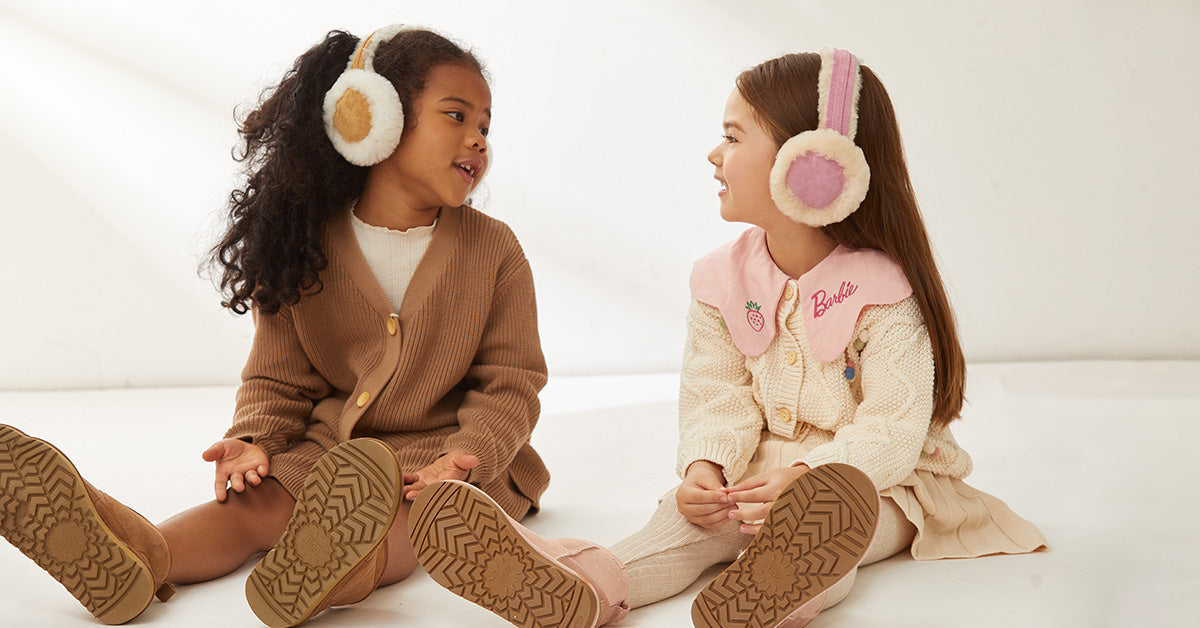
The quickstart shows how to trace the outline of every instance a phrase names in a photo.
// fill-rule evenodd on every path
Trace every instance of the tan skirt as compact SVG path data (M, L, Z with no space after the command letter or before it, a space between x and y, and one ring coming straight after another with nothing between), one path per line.
M1046 546L1046 539L1035 526L1018 516L1002 501L970 486L961 480L920 470L916 470L898 484L880 491L880 496L893 500L917 530L911 549L912 556L918 560L932 560L946 558L968 558L1000 553L1015 554L1031 552ZM764 430L757 450L740 481L767 470L788 466L820 443L812 439L791 440Z

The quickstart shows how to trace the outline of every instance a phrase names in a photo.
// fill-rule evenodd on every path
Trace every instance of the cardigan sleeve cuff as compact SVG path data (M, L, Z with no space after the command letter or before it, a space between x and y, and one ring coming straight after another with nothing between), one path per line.
M741 456L736 449L719 443L701 440L688 446L681 446L677 462L677 474L682 479L686 474L688 467L694 462L705 459L722 467L725 480L727 485L731 484L743 475L748 465L748 457Z
M878 490L883 490L892 486L911 473L913 467L903 468L897 468L893 465L886 465L872 464L858 456L851 457L849 448L844 444L835 441L818 446L807 454L792 462L791 466L805 464L812 468L825 464L836 462L853 465L867 475Z
M461 450L478 458L480 463L468 472L466 482L477 485L486 483L496 478L500 467L497 450L488 438L460 432L450 436L445 442L443 454L456 450Z
M262 449L267 456L271 458L287 450L288 444L285 438L277 436L271 436L248 429L244 426L234 426L225 433L224 437L242 440L255 445Z
M835 441L814 447L811 451L792 462L790 466L796 466L800 464L804 464L812 468L822 465L836 462L841 463L848 463L848 451L844 444Z

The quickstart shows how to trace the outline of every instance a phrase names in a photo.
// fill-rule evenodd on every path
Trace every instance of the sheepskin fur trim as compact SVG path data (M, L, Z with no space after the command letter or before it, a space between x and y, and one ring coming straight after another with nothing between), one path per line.
M870 172L862 150L844 135L831 129L819 129L802 133L788 140L779 150L769 176L771 196L779 210L793 220L815 227L819 227L843 220L856 210L865 198L869 186ZM843 180L841 193L823 208L810 207L802 198L808 190L794 190L787 181L794 160L812 152L840 166L840 173ZM815 186L829 181L812 181ZM798 185L803 186L806 182L800 181Z
M851 105L849 113L846 136L853 140L856 135L857 128L858 108L862 80L858 59L854 54L847 51L827 47L820 52L822 62L818 80L818 128L832 128L831 122L827 119L828 107L833 80L832 76L836 66L839 53L846 56L852 68L854 79L851 96Z
M337 151L351 163L360 166L370 166L385 160L397 147L404 128L404 111L398 95L390 81L374 72L373 61L379 46L412 27L401 24L394 24L376 30L359 43L347 64L347 68L326 94L323 104L324 124L326 132ZM353 130L348 137L344 130Z
M404 128L404 117L403 108L396 90L386 78L371 71L359 69L349 69L342 74L325 96L323 109L325 129L334 146L350 163L360 166L370 166L385 160L397 147ZM353 125L370 127L368 133L360 141L351 141L342 134L335 125L335 117L338 113L338 102L350 91L357 92L368 103L367 120L355 120ZM343 115L364 115L361 113L352 113L343 111Z

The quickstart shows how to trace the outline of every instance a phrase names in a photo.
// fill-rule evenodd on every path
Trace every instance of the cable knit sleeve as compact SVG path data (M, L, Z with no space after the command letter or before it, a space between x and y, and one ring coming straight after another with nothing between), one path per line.
M529 264L522 255L514 269L498 282L485 328L474 359L464 378L469 387L457 412L460 430L449 437L444 446L445 451L461 449L480 457L480 465L471 471L468 479L473 483L486 484L507 471L518 451L528 443L540 413L538 393L547 382L547 371L539 339L533 278Z
M289 444L304 435L315 401L330 395L331 386L313 367L299 340L293 321L291 307L284 305L276 314L264 314L254 311L255 332L250 353L242 373L242 383L237 392L234 422L225 437L248 440L259 446L270 456L283 452Z
M688 337L685 345L679 398L680 440L677 461L677 473L683 478L689 465L698 460L707 460L722 466L726 480L730 482L743 474L756 449L764 424L762 412L754 397L751 384L751 373L747 370L743 354L736 348L718 309L693 300L687 316Z
M813 466L834 462L848 463L864 471L880 490L893 486L909 475L915 467L929 429L933 407L934 366L930 340L915 301L911 298L894 305L874 307L864 312L858 336L866 341L860 360L862 399L849 423L836 429L833 441L818 446L798 461Z

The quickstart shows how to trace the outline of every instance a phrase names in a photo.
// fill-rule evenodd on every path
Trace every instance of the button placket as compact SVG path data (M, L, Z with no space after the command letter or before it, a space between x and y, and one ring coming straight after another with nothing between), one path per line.
M798 311L795 300L796 290L790 281L784 291L782 330L778 340L784 343L782 354L775 354L781 363L777 368L781 370L775 419L780 428L780 434L793 434L798 416L793 408L797 407L799 390L802 385L805 370L800 352L803 330L795 328Z
M797 408L799 390L803 380L805 368L800 351L803 334L803 326L800 320L796 298L798 291L792 279L785 284L777 315L778 329L775 345L771 350L772 362L764 367L779 374L779 377L771 394L772 408L769 412L769 421L772 431L782 436L794 434L798 420Z

